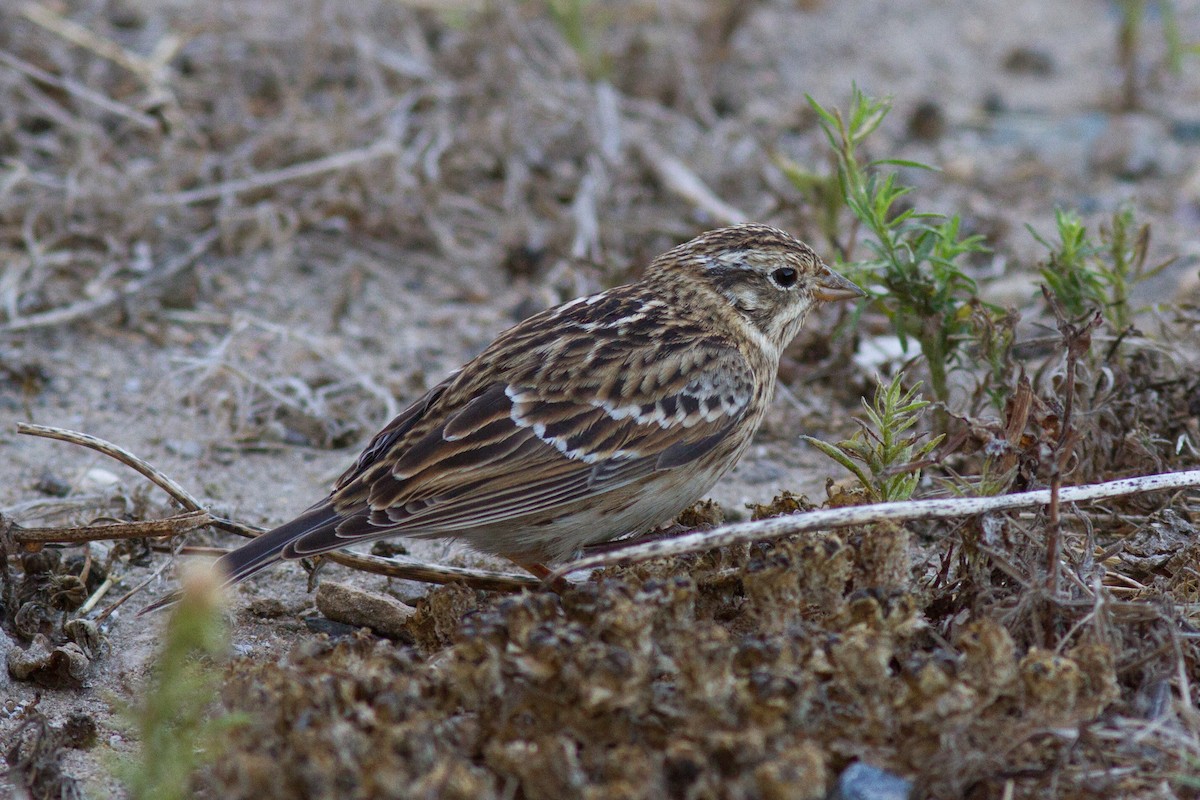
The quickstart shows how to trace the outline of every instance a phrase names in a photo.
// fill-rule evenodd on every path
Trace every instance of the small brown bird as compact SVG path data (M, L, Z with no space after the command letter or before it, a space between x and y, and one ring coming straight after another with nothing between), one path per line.
M542 577L548 572L544 564L569 557L583 547L655 527L698 500L745 452L773 396L780 356L816 302L862 297L861 289L829 269L808 246L782 231L762 225L748 224L708 232L656 258L641 281L575 300L532 316L499 336L486 350L421 397L380 431L325 498L297 517L220 558L218 564L233 584L277 561L317 555L353 544L392 536L457 537L479 550L504 556Z

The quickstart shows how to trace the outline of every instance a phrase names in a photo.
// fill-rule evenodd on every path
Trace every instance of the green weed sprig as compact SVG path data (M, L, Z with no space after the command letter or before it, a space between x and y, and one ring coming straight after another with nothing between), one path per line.
M854 474L873 502L901 501L911 499L920 481L921 471L910 466L926 456L943 440L944 435L939 435L921 444L922 433L911 432L921 419L922 410L931 404L919 398L920 382L905 392L902 372L886 385L880 383L870 404L863 402L868 422L857 421L861 429L848 439L833 445L808 436L802 438Z
M828 109L808 97L835 156L839 185L845 205L869 235L865 241L872 258L842 266L875 298L890 320L903 348L915 339L926 359L933 395L945 404L949 394L947 375L950 364L958 357L960 345L971 334L972 303L977 303L977 286L961 267L963 257L986 250L982 235L961 236L959 217L902 208L900 202L913 189L901 183L891 167L930 169L927 165L900 159L864 160L858 147L881 123L890 109L890 101L870 98L854 86L848 113Z
M1058 242L1051 242L1029 227L1031 233L1050 253L1039 269L1046 286L1070 316L1077 317L1098 308L1116 332L1125 331L1132 325L1136 310L1130 307L1130 290L1139 283L1156 275L1171 264L1171 260L1151 267L1147 267L1150 233L1149 225L1138 225L1132 206L1124 206L1113 214L1110 225L1101 227L1098 241L1092 238L1078 213L1070 210L1057 209L1055 215Z

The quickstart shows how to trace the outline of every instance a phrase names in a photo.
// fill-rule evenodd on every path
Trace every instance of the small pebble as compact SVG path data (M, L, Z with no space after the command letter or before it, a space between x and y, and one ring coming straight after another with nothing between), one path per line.
M839 777L836 785L827 800L909 800L912 793L912 782L881 769L861 762L856 762L845 769Z
M1134 180L1163 174L1161 155L1162 146L1168 137L1164 124L1159 120L1143 115L1126 114L1112 117L1105 129L1093 144L1089 160L1093 169L1123 180Z
M43 472L33 485L34 490L46 495L56 497L65 497L70 494L71 488L70 484L65 480L60 477L49 472Z
M204 448L199 442L193 440L175 439L168 439L164 441L164 446L168 453L187 459L196 459L202 456Z
M96 467L87 471L80 482L80 489L86 492L90 492L107 491L117 486L119 482L119 477L114 473L108 470Z

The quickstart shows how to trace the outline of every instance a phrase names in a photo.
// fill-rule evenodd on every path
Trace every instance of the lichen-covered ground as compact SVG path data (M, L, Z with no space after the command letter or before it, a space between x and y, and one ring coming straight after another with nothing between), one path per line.
M836 261L818 206L785 177L785 161L828 175L830 150L804 95L844 109L853 84L895 102L868 155L933 163L939 171L904 170L911 208L955 214L992 249L968 262L982 299L1021 314L999 373L963 358L952 372L948 436L917 494L963 491L1003 440L1009 490L1194 468L1199 450L1200 90L1200 9L1188 2L1149 4L1132 47L1120 47L1121 15L1137 5L1078 0L1057 2L600 2L81 2L0 4L0 514L24 526L161 518L178 510L136 474L92 451L15 434L17 420L86 431L129 448L183 485L217 514L258 525L277 524L319 498L373 430L510 324L548 305L632 278L655 255L703 230L745 217L790 229ZM912 780L918 797L1200 797L1200 559L1194 491L1062 509L1062 570L1054 591L1046 589L1046 512L809 535L599 573L562 595L492 593L369 577L328 563L319 576L415 604L417 612L389 639L322 619L299 566L257 576L228 599L231 643L214 712L242 712L191 780L201 797L822 798L847 766L860 760ZM3 590L0 687L1 790L32 798L125 795L114 768L140 747L123 708L144 696L166 618L133 613L174 586L177 558L161 543L99 543L10 556ZM799 435L835 441L852 433L862 397L900 364L881 308L869 306L852 332L836 308L812 320L784 360L780 395L750 454L713 492L726 520L795 509L785 492L852 502L852 481ZM1036 285L1054 233L1054 208L1078 209L1095 237L1123 206L1151 227L1147 264L1173 263L1133 289L1134 329L1116 329L1110 307L1066 387L1064 345ZM403 544L423 560L504 568L449 542ZM235 536L201 530L185 542L194 551L234 544ZM111 575L113 586L86 615L78 605ZM1073 388L1072 436L1062 437L1063 398ZM147 587L102 620L95 617L149 577ZM856 235L844 213L838 244Z

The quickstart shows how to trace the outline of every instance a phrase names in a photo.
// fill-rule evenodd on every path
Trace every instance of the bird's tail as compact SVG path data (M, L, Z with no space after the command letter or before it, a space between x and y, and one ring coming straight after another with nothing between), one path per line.
M264 533L221 557L215 563L214 568L219 570L225 579L224 586L231 586L258 572L283 558L292 557L292 546L301 540L332 528L342 519L329 503L323 502L309 509L291 521Z
M213 566L223 576L223 586L229 587L255 574L281 559L301 557L292 549L296 543L311 536L321 540L330 540L331 545L305 553L310 556L342 546L331 534L333 529L343 518L326 502L322 502L306 511L295 519L258 536L219 558ZM175 603L179 598L179 592L173 592L143 609L139 614L144 614Z

